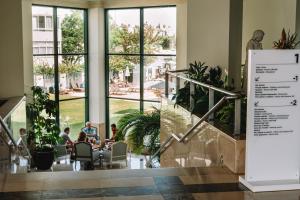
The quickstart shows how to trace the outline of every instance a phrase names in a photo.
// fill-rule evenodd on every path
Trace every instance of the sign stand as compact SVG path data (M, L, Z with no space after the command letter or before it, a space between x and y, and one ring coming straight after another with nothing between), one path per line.
M253 192L288 190L293 190L300 189L299 173L300 165L300 82L300 65L299 60L300 50L249 50L248 77L247 110L247 124L245 176L239 178L239 181Z

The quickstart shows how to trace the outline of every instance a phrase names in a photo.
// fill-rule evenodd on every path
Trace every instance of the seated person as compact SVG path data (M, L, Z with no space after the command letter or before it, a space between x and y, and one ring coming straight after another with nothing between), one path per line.
M112 123L114 124L111 124L112 137L109 139L105 139L105 144L101 143L101 147L102 149L105 145L106 144L108 150L110 149L112 144L116 141L116 137L117 131L116 124Z
M87 134L84 132L80 132L78 137L77 142L82 142L89 143L91 146L92 144L88 142ZM100 155L100 151L97 149L93 149L92 156L93 154L93 160L96 160L97 157L98 159Z
M115 141L115 138L117 133L117 129L116 124L112 123L114 124L111 124L112 137L111 136L110 141Z
M65 131L61 133L60 136L62 140L61 143L62 145L66 145L66 147L72 149L73 147L73 142L70 138L69 136L70 132L70 128L68 127L67 127L63 130Z
M20 151L23 151L27 146L27 140L26 129L22 128L19 129L20 138L21 139L19 139L17 144Z
M85 134L86 132L86 136L89 138L93 138L97 140L95 141L99 141L99 138L97 133L97 129L94 127L92 127L91 122L86 122L86 128L85 126L82 130Z
M78 137L77 142L88 142L88 139L85 132L80 132Z

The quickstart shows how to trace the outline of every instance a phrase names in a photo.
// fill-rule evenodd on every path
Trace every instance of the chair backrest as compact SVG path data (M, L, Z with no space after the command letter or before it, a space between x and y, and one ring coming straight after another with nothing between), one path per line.
M112 156L112 160L117 160L126 159L127 157L127 144L123 142L119 141L121 142L117 142L113 144L111 148L112 150L111 149Z
M67 152L66 145L57 145L55 146L56 156L59 157L66 156L67 154Z
M78 160L85 160L89 161L93 159L92 154L92 147L89 143L83 142L79 142L74 145L75 151L75 159Z

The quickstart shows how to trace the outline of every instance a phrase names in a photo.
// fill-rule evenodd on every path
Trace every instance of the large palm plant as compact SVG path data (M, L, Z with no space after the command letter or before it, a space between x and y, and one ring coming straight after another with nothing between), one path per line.
M118 129L116 140L123 140L126 138L131 145L133 152L137 153L141 153L146 149L151 155L159 148L160 144L160 110L154 108L154 111L146 113L136 112L127 114L122 117L117 123Z

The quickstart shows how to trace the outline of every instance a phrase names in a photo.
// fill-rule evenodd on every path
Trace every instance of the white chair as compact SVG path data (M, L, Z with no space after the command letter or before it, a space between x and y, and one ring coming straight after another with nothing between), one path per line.
M92 169L94 169L94 162L99 159L100 152L98 151L93 151L91 144L84 142L79 142L74 145L75 151L75 161L90 162L91 164ZM75 169L76 167L77 166L75 162Z
M126 164L126 168L127 166L127 144L123 142L117 142L111 145L111 151L105 151L104 154L104 159L108 161L110 164L111 169L112 167L112 162L116 161L125 160Z

